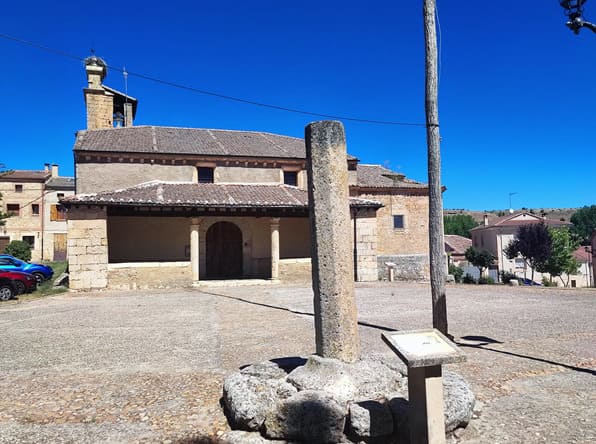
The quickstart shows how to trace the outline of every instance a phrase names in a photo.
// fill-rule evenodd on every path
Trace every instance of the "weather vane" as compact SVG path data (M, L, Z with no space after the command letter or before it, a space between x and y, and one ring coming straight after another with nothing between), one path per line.
M588 0L559 0L560 5L565 9L565 13L569 19L566 24L575 34L579 34L580 28L587 28L591 30L596 33L596 25L585 20L584 20L582 12L584 3Z

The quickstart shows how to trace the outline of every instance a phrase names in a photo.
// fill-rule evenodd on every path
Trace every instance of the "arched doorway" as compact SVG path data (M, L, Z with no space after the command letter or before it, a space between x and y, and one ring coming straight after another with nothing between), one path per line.
M243 275L242 233L238 226L230 222L217 222L209 227L206 234L206 273L208 279L237 278Z

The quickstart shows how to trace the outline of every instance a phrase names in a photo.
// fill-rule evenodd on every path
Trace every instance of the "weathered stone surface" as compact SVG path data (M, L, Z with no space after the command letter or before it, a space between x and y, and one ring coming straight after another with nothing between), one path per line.
M296 440L311 443L336 443L345 441L344 430L347 412L346 404L340 402L330 395L319 391L302 391L283 401L278 406L277 411L268 414L263 425L265 436L269 438L279 439Z
M445 425L446 432L450 432L459 427L467 425L471 419L475 402L475 397L468 383L459 375L450 371L446 370L443 374L444 402L444 411L446 420Z
M274 408L278 400L282 400L296 393L296 389L290 384L281 379L265 379L241 373L233 373L224 380L223 395L224 403L234 426L244 429L253 430L258 430L264 421L267 414Z
M259 432L235 431L228 431L219 437L217 442L221 444L265 444L273 442L261 436ZM275 440L275 444L283 444L283 442Z
M312 252L312 267L314 298L316 349L320 356L339 359L346 362L354 362L359 356L359 341L356 306L354 292L354 273L351 237L352 232L348 199L348 179L345 135L341 121L321 121L309 124L305 129L305 138L308 172L309 216L311 230Z
M224 383L224 402L234 427L259 431L268 438L304 442L342 442L349 439L356 441L372 439L407 439L409 435L408 423L409 409L406 367L396 356L376 353L354 363L314 355L307 358L286 358L254 364L227 378ZM474 406L474 396L469 386L461 376L449 371L443 371L444 403L446 431L451 432L460 427L465 427L471 419Z
M260 363L254 364L246 367L241 370L242 374L253 376L265 379L276 379L285 378L287 375L287 373L275 363L271 361L266 361Z
M382 359L363 359L349 366L349 370L353 380L357 388L357 400L368 400L381 398L385 396L389 393L393 393L407 391L407 379L403 378L401 372L386 365Z
M352 400L357 396L358 390L349 365L336 359L322 357L314 355L308 358L305 365L296 369L289 374L287 380L299 390L317 390L326 392L332 394L339 399L346 401Z
M359 439L384 436L392 434L393 430L393 420L392 413L387 403L376 401L364 401L350 404L348 424L349 428L349 432Z
M397 394L394 396L389 397L388 405L392 414L394 431L398 435L404 437L409 436L408 420L409 414L409 402L401 394Z

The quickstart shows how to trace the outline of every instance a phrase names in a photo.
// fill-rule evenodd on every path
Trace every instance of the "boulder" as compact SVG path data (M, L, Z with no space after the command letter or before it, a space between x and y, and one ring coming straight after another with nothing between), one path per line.
M295 394L297 390L290 384L281 379L265 379L243 373L234 373L225 378L223 390L223 401L232 424L236 427L246 430L258 431L268 413L274 408L277 402Z
M372 401L365 401L356 403L351 403L349 409L348 426L349 433L353 435L359 440L390 435L393 433L393 420L392 413L386 402Z
M263 430L266 438L293 440L311 443L336 443L345 441L344 431L347 412L346 405L329 394L319 391L306 390L297 393L279 403L276 411L269 412L263 424Z
M221 444L265 444L272 443L272 441L268 440L261 436L259 432L235 431L227 431L217 439L217 442ZM276 441L276 444L280 444L280 441Z
M53 286L56 287L68 287L69 283L69 273L65 272L64 272L54 280Z
M461 375L444 369L443 374L444 404L445 424L446 432L451 432L459 427L465 427L471 419L473 413L475 402L475 397L469 385Z

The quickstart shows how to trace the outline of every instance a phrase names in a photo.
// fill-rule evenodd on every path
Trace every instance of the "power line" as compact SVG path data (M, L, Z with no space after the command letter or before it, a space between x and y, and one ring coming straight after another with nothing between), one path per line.
M421 127L426 127L424 123L377 120L313 112L299 109L270 104L237 97L197 88L135 72L128 71L122 68L106 65L109 69L145 80L164 85L200 94L215 97L222 99L255 106L293 113L325 118L372 124L400 126ZM65 51L53 48L34 42L2 33L0 33L0 37L20 44L30 46L53 54L83 62L85 58L71 54Z

